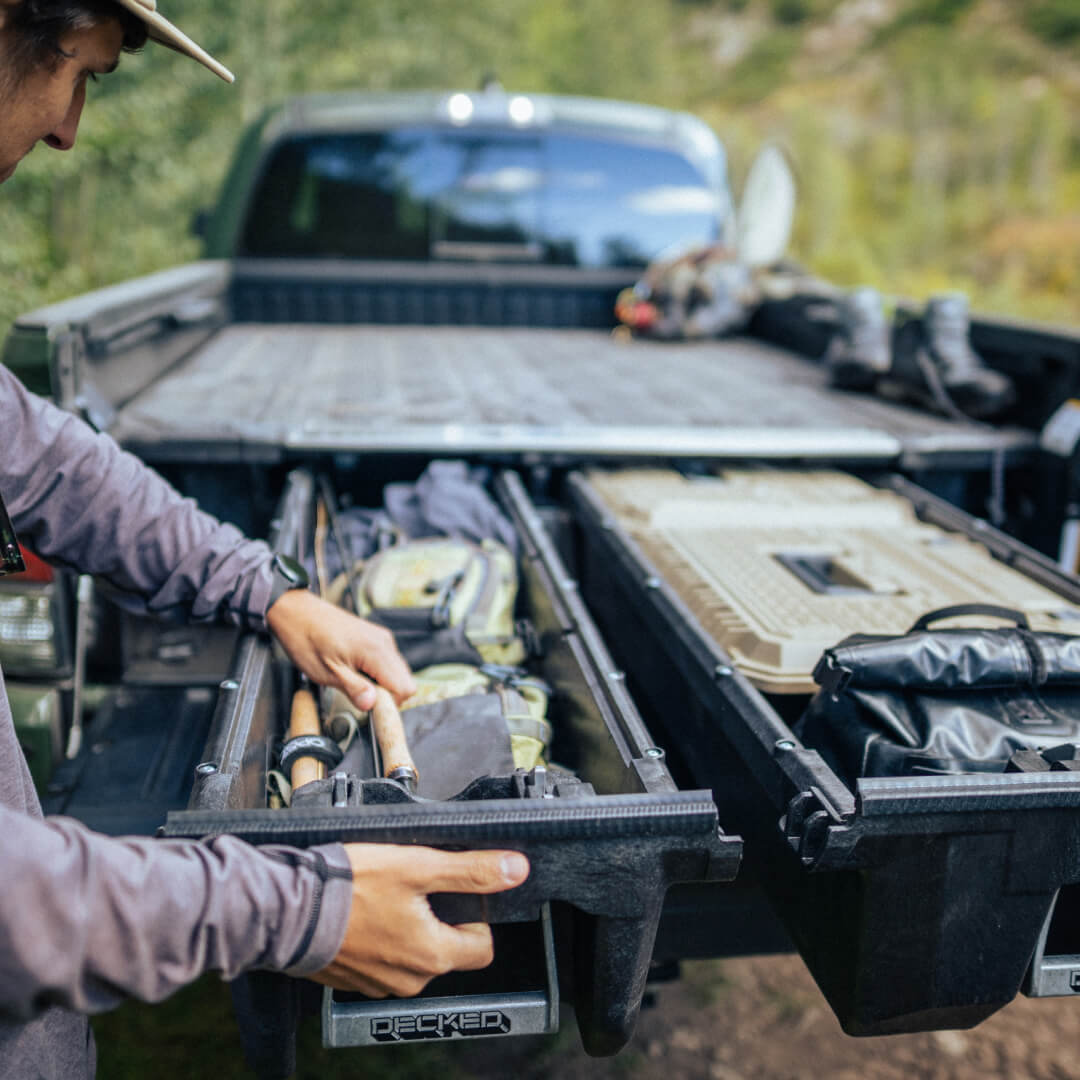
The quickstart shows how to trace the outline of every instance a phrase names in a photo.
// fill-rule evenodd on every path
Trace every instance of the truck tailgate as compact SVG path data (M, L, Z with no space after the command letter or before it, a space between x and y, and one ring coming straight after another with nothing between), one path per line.
M317 450L445 453L513 452L596 456L700 456L880 461L914 456L959 455L977 465L998 450L1023 450L1034 444L1032 433L955 422L867 395L843 393L828 388L824 366L747 336L700 343L623 342L598 331L502 328L261 324L228 325L187 360L122 408L110 430L123 444L152 460L200 456L274 460L291 451Z

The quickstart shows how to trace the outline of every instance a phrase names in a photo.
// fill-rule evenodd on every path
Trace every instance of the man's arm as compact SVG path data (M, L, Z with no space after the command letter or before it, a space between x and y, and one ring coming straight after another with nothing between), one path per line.
M269 623L296 664L316 682L341 688L361 710L372 707L373 690L358 668L402 700L415 690L411 674L386 631L300 591L285 594L274 604L268 621L266 608L271 596L270 550L263 542L247 540L237 529L204 513L131 454L121 451L112 439L94 433L84 422L28 392L10 372L0 366L0 425L6 446L0 453L0 488L18 533L38 554L102 576L122 590L121 599L129 609L201 621L223 621L258 629Z
M433 917L425 897L433 891L490 892L518 885L528 873L526 860L508 852L447 852L382 845L335 847L311 854L284 849L268 855L226 837L206 845L107 839L61 818L42 822L12 810L0 810L0 864L6 869L0 935L0 1011L20 1016L57 1002L94 1011L128 994L154 1001L208 969L232 973L258 966L310 975L333 985L366 988L372 995L415 992L433 976L451 969L481 967L490 960L491 934L485 926L447 927ZM0 486L17 528L37 553L106 577L120 587L133 609L259 627L271 625L296 663L316 681L337 685L363 708L370 689L355 669L363 670L400 697L412 691L412 678L386 631L299 591L281 596L265 618L271 587L268 549L200 511L144 465L78 420L30 394L0 367L0 421L10 450L0 457ZM299 922L314 935L305 947L295 931ZM319 853L332 872L321 877Z
M121 451L111 438L94 433L84 422L28 392L9 371L0 366L0 423L5 443L0 458L0 488L19 537L40 555L107 579L119 589L126 607L167 616L261 627L271 588L268 548L260 542L246 540L238 530L202 512L131 454Z
M155 1002L206 971L221 971L227 978L253 967L309 974L325 966L341 947L350 904L351 874L343 847L333 846L302 852L284 848L262 853L228 836L205 843L106 838L64 817L43 820L0 807L0 863L4 868L0 930L0 1012L25 1019L52 1004L93 1012L111 1007L128 995Z
M508 852L454 853L386 845L329 845L302 852L287 848L255 849L232 837L221 837L206 843L105 838L66 818L42 820L0 807L0 864L4 869L0 923L0 1014L25 1020L53 1004L96 1013L129 996L156 1002L205 972L218 971L227 979L249 969L279 970L379 996L416 993L433 976L455 968L474 969L491 962L491 935L486 925L450 927L434 918L425 895L432 891L495 892L521 883L529 871L524 857Z

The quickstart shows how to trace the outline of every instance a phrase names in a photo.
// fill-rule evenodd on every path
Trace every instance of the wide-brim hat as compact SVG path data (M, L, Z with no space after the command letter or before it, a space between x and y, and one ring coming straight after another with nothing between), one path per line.
M188 37L158 12L156 0L113 0L145 23L150 38L196 60L227 82L232 83L235 79L233 73Z

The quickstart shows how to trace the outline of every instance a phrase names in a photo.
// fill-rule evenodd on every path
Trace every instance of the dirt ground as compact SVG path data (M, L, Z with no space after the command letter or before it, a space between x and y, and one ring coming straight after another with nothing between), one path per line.
M592 1059L582 1053L573 1020L568 1014L558 1036L371 1050L324 1051L318 1044L318 1023L309 1025L302 1034L298 1077L304 1080L356 1077L368 1080L779 1080L1061 1080L1080 1077L1080 1002L1063 999L1033 1000L1020 998L975 1029L867 1039L846 1037L798 957L780 956L686 963L681 980L657 988L654 1005L643 1012L631 1045L614 1059ZM225 987L206 980L159 1008L131 1005L96 1021L100 1057L99 1080L152 1076L156 1079L250 1076L240 1058Z
M683 980L659 989L656 1006L643 1012L632 1045L618 1057L600 1062L568 1051L535 1070L526 1065L515 1072L521 1080L558 1077L562 1080L603 1080L630 1077L652 1080L907 1080L1058 1080L1080 1077L1080 1002L1062 999L1035 1000L1020 998L975 1029L856 1040L845 1035L802 963L792 955L685 964ZM478 1064L477 1076L500 1076L496 1062Z
M685 980L664 990L661 1007L643 1016L635 1040L635 1051L644 1057L640 1077L662 1076L678 1080L798 1080L827 1077L833 1080L924 1078L928 1080L1056 1080L1080 1076L1080 1002L1058 999L1038 1001L1021 998L975 1029L857 1040L845 1035L804 966L796 957L784 956L687 965Z

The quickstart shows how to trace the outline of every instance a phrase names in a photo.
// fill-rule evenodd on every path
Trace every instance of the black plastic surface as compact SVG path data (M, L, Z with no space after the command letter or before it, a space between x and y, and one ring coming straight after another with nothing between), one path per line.
M528 882L511 893L487 896L482 910L462 910L461 898L435 897L435 906L447 919L480 918L497 925L537 921L544 903L565 907L555 945L569 957L559 965L588 1052L611 1055L624 1046L633 1029L648 973L665 894L674 882L730 882L741 862L741 840L720 833L716 808L709 792L678 790L618 671L516 475L507 473L498 477L497 493L517 532L521 548L521 611L533 624L541 652L536 673L555 688L547 713L557 733L551 752L578 777L547 768L479 779L452 801L414 798L392 780L333 777L304 786L288 810L264 810L266 771L280 737L287 666L273 662L269 643L252 635L242 641L229 679L223 684L189 811L171 814L164 835L197 837L226 832L256 843L287 843L305 846L331 841L370 841L473 848L513 848L527 853L533 869ZM310 544L312 475L300 469L291 478L279 509L274 547L299 552ZM283 1026L291 1023L287 996L281 996Z
M240 261L229 290L234 318L240 322L494 326L527 326L553 328L610 328L614 323L614 300L620 289L634 282L635 270L592 272L506 267L492 273L446 266L404 266L387 262L374 265L305 264L295 260L290 267L277 260L266 263Z
M650 726L677 747L690 773L679 782L710 784L724 823L744 835L747 866L765 891L847 1032L866 1035L974 1025L1013 998L1019 989L1057 887L1080 880L1080 775L1073 772L868 780L849 790L812 749L802 746L769 702L749 684L666 584L630 538L607 514L583 478L574 477L569 487L584 530L583 588L600 625L623 663ZM1039 566L1044 584L1054 585L1046 561L997 533L991 549L1017 566ZM978 538L986 531L954 508L950 524Z
M43 800L45 813L73 816L94 829L111 835L152 834L164 823L167 813L185 807L191 791L195 766L200 762L216 697L209 688L167 688L119 688L110 693L86 730L81 750L77 758L62 763L53 774Z

